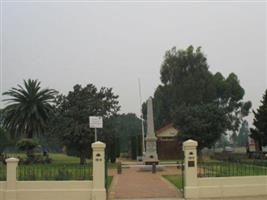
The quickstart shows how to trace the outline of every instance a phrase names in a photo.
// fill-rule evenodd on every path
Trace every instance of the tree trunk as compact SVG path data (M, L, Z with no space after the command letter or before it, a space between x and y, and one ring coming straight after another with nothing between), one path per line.
M33 131L31 130L30 129L27 133L27 138L28 138L32 139L33 137Z
M256 152L260 153L261 151L262 153L262 144L260 140L255 140L255 148Z
M34 155L34 149L27 149L26 152L27 158L31 161L33 161ZM33 137L33 130L29 129L28 128L27 134L27 138L32 139Z
M26 152L26 154L28 162L34 162L34 150L32 149L27 149Z

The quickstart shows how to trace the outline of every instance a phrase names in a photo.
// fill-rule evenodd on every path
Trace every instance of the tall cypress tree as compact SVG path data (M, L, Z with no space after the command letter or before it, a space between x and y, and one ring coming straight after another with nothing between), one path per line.
M255 127L256 128L251 128L251 136L256 142L258 151L262 151L262 148L260 147L267 145L267 90L265 90L265 94L263 96L263 100L261 101L262 105L255 111L253 111L255 118L254 116L253 124Z
M131 159L135 160L137 157L137 136L132 136L131 139Z
M241 127L239 131L239 133L237 137L237 142L238 146L246 146L248 141L248 136L250 132L249 129L249 125L247 121L245 119L242 123Z

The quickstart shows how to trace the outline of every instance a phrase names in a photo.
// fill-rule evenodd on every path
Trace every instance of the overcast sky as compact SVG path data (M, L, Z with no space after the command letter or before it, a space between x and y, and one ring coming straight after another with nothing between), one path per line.
M173 2L165 3L145 2L111 3L73 3L69 2L45 3L36 2L28 3L21 1L14 2L10 1L2 3L2 39L1 43L2 51L2 62L1 87L3 92L28 78L39 79L44 87L54 88L66 94L77 83L83 84L92 83L98 87L103 86L114 88L114 92L120 96L121 112L134 112L139 114L138 77L141 81L143 101L153 94L155 89L160 82L160 68L165 51L175 46L179 48L185 48L192 44L196 47L200 45L207 56L211 72L219 71L226 76L232 71L237 74L246 92L245 100L251 100L256 109L266 87L266 6L265 2L243 3L238 2L232 3L228 2L204 3L177 3Z

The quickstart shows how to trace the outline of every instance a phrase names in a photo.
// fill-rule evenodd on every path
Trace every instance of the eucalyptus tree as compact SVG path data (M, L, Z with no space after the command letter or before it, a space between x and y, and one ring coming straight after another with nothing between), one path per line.
M183 140L190 138L197 140L200 148L206 146L212 146L222 135L228 131L237 132L244 116L248 115L251 106L251 102L244 102L243 99L245 92L239 82L238 78L234 73L230 73L226 79L220 72L214 74L210 71L206 56L199 47L195 49L192 45L185 49L178 50L174 47L166 52L160 71L161 84L155 89L154 98L155 127L159 128L169 123L173 122L176 127L179 131L179 136ZM144 105L143 107L143 113L146 113Z

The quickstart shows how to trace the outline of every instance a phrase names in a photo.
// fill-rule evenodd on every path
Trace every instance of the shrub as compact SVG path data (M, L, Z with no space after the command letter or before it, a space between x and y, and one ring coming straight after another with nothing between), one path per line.
M34 151L33 151L38 145L38 143L32 139L28 138L24 138L20 140L19 140L16 145L17 146L19 150L24 151L26 152L27 158L25 162L26 164L30 163L34 163L35 157L34 159L35 155L34 157Z
M23 164L27 165L30 164L50 164L52 161L52 159L48 156L36 155L32 156L34 157L28 157L25 159L20 158L20 163Z
M7 157L4 153L1 153L0 156L0 163L4 164L5 165L6 165L6 161L4 161L8 158Z
M0 127L0 142L1 140L0 145L0 155L9 144L10 146L10 140L8 136L8 132L4 129Z
M28 138L24 138L20 140L19 140L16 145L19 149L20 150L25 151L32 150L38 146L38 143L32 139Z

